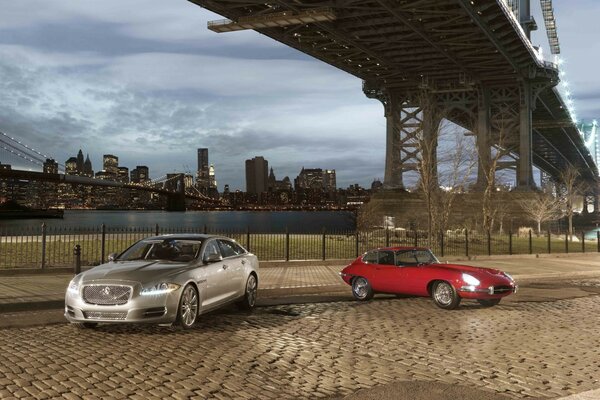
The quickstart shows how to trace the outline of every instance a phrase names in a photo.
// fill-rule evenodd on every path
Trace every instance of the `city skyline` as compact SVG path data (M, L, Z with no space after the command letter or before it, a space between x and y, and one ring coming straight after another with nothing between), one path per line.
M327 166L338 171L337 180L341 188L357 182L366 187L376 178L383 178L385 142L385 121L381 104L364 96L358 79L254 32L216 34L206 30L206 21L221 18L186 1L158 4L143 0L134 0L125 4L113 1L98 3L59 1L48 2L26 0L5 4L0 19L0 69L4 78L1 84L4 96L0 101L0 129L47 153L61 162L71 156L69 148L81 147L92 153L102 145L105 153L118 154L123 165L150 165L151 173L159 176L185 169L186 164L195 173L196 155L188 149L209 148L221 191L225 183L233 190L244 190L243 161L260 154L268 158L280 176L293 176L304 166ZM578 8L555 2L558 31L562 46L565 69L580 119L593 119L599 116L600 83L595 78L594 66L600 46L593 19L600 5L589 0L578 2ZM538 3L533 4L540 30L534 32L533 43L548 48ZM1 154L0 161L16 165L18 161Z
M196 185L201 186L205 184L209 185L209 181L203 182L209 175L205 177L200 174L201 169L206 169L207 175L209 170L209 165L212 170L213 164L209 162L209 149L205 148L196 149L198 162L196 171L188 170L175 171L171 173L161 176L153 175L151 166L146 165L126 166L119 161L119 156L114 154L102 154L102 161L99 168L94 169L93 164L90 159L89 153L86 153L85 162L81 159L81 166L77 165L77 160L83 156L83 149L78 150L77 156L72 156L64 162L65 170L55 172L46 170L46 163L52 162L56 164L55 168L61 169L57 166L63 163L51 158L47 159L43 167L39 168L45 172L75 174L104 179L103 173L108 172L108 176L114 175L118 175L118 172L112 171L108 171L106 167L107 157L114 167L120 169L125 169L132 174L138 174L140 167L144 169L143 175L144 179L149 178L149 180L158 179L167 175L181 173L187 176L192 176ZM256 155L250 160L245 160L243 167L240 171L244 178L244 187L239 189L232 189L236 191L256 193L261 192L254 190L248 190L248 162L254 162L258 159L263 161L266 172L260 183L260 187L265 189L262 191L266 193L268 185L275 184L270 182L270 174L278 169L268 165L268 159L260 155ZM289 179L289 176L301 177L304 171L319 171L323 174L321 177L322 185L326 190L333 189L343 189L343 187L337 185L335 169L322 168L322 166L312 166L309 168L302 166L298 172L283 177ZM225 187L231 188L231 185L225 182L218 188L219 192L223 192ZM368 188L378 178L376 178L363 187ZM256 183L252 183L252 187L256 187ZM349 187L357 183L354 183L347 186ZM308 187L309 185L299 185Z

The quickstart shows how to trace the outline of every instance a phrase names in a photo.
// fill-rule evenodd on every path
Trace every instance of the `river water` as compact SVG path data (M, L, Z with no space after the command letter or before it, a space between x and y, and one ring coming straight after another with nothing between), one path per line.
M157 223L159 227L173 230L180 229L203 229L205 225L208 230L223 230L244 231L249 228L253 232L267 233L272 232L284 232L287 227L292 232L312 233L321 232L324 227L328 231L355 230L355 220L352 212L342 211L194 211L178 212L156 211L110 211L88 210L65 210L64 219L34 219L0 220L0 230L13 232L37 230L44 223L53 229L58 228L86 228L99 227L103 224L111 228L121 227L138 228L145 228L154 227Z

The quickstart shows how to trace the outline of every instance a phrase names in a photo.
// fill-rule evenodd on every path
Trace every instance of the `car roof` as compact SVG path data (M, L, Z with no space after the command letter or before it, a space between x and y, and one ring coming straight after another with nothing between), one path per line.
M372 250L385 250L394 251L413 250L428 250L430 249L426 247L408 246L397 246L395 247L382 247L374 249Z
M178 233L174 234L168 234L148 237L143 240L164 240L168 239L189 240L203 240L212 238L216 238L234 240L234 239L223 236L218 235L206 234L182 233Z

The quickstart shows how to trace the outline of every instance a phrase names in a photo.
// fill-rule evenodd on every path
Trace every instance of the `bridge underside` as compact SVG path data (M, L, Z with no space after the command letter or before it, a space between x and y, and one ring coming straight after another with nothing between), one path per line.
M405 171L418 170L423 158L424 141L430 140L435 146L440 119L445 118L476 134L479 159L478 182L484 182L487 170L497 165L492 160L499 151L515 159L518 187L523 190L533 189L532 167L533 163L557 181L568 165L576 166L585 181L595 181L598 171L581 137L555 87L559 81L557 67L540 61L521 27L502 0L218 0L189 0L230 19L229 28L250 28L362 79L366 95L383 103L387 120L387 139L385 184L389 187L402 187ZM300 16L313 16L302 23L297 23Z

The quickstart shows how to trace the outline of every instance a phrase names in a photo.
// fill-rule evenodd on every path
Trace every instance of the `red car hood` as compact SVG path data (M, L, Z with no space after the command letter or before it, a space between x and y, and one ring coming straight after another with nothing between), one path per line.
M486 268L470 266L457 264L451 264L442 263L438 264L432 264L431 267L448 269L455 270L471 274L483 274L500 275L504 276L503 272L499 270L495 269Z

